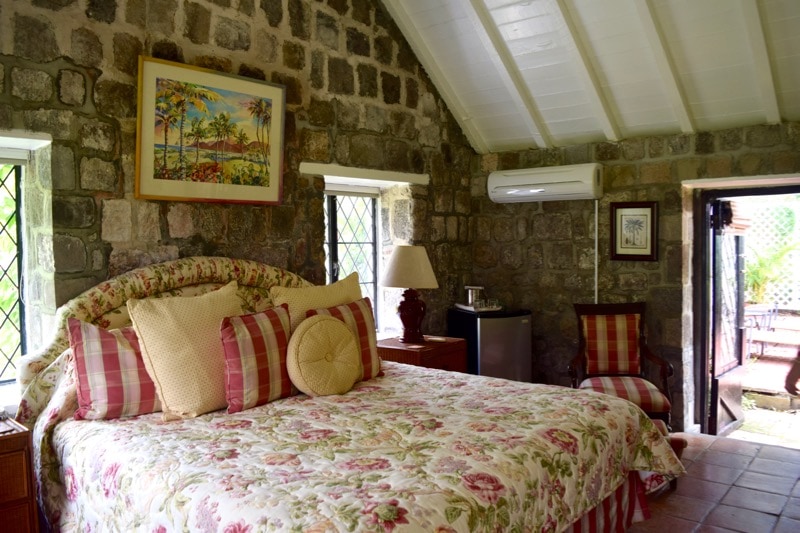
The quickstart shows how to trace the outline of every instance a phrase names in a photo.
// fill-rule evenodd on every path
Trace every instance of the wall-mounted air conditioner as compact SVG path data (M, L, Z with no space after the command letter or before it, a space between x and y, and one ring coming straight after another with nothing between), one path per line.
M602 168L600 164L585 164L499 171L489 174L487 187L489 198L496 203L531 202L562 200L596 199L602 197Z

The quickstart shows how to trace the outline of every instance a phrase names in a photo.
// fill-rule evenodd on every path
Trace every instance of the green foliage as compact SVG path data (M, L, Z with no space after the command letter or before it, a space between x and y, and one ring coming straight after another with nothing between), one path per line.
M782 228L775 245L767 247L758 247L759 242L748 246L745 270L745 286L748 296L748 300L754 303L768 303L769 298L767 294L771 284L781 279L792 266L788 262L791 252L800 249L800 240L793 238L796 220L794 212L788 208L783 208L775 211L773 215L778 221L775 227Z

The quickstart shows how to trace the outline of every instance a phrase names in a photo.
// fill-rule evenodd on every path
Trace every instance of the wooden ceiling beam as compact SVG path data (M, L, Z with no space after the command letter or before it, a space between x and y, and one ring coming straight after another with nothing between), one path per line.
M695 133L695 127L692 119L684 92L681 88L676 75L676 68L667 48L665 39L658 23L654 16L651 0L633 0L643 26L644 34L648 37L657 68L661 75L665 92L670 99L672 108L683 133Z
M759 88L764 106L765 119L767 123L776 124L781 121L780 113L770 59L767 47L765 35L758 6L755 0L740 0L743 21L745 26L745 33L750 45L753 56L753 67L756 73L755 78L756 83Z

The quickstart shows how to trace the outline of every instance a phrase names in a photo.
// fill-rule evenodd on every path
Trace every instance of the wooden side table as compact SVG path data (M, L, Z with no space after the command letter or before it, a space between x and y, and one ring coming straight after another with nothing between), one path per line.
M34 479L32 467L32 442L30 432L24 426L9 418L0 421L0 490L0 522L2 531L10 533L20 533L38 532L38 518Z
M385 339L378 341L378 354L384 360L391 361L439 369L467 373L467 344L464 339L449 337L434 337L426 336L426 342L417 344L401 343L398 338Z

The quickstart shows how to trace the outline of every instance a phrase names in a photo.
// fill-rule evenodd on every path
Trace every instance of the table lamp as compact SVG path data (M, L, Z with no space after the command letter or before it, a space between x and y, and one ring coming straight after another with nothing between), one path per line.
M403 332L400 342L407 343L424 343L424 337L421 332L421 326L426 310L426 305L419 297L419 293L414 289L435 289L439 287L426 251L423 246L397 245L392 252L380 284L385 287L400 288L407 288L403 293L403 298L398 307L398 314L403 325Z

